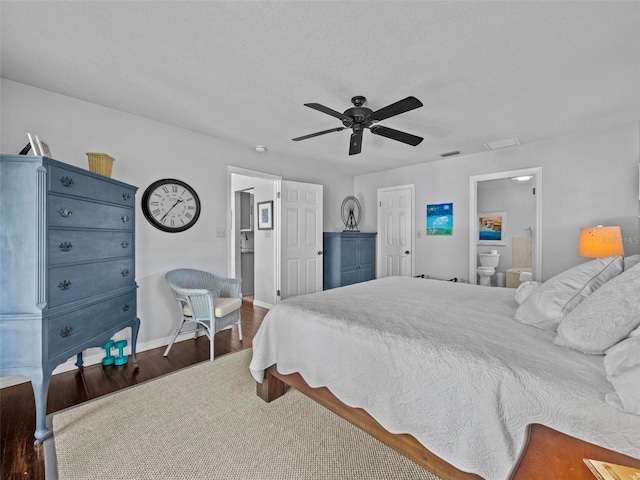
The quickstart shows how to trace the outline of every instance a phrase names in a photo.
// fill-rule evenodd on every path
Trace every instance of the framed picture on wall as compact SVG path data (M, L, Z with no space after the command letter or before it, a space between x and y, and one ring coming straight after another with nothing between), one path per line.
M478 213L478 245L507 245L507 216L506 212L492 212L490 213Z
M273 230L273 201L268 201L264 202L257 203L257 208L258 230Z
M447 203L443 204L427 204L426 209L426 235L452 235L453 223L453 203Z

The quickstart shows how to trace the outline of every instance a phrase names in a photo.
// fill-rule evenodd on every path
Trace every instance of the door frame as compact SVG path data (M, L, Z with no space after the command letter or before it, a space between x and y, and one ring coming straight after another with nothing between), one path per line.
M542 167L533 167L530 168L498 172L487 174L470 176L469 191L470 204L469 211L469 282L477 285L477 237L478 233L477 216L477 184L481 181L509 178L528 175L533 175L532 188L535 188L534 216L534 225L532 225L533 254L532 263L532 271L533 280L538 281L542 281L542 188Z
M227 165L227 212L226 245L228 254L227 257L227 275L230 277L236 277L236 256L239 254L235 240L236 236L235 213L235 191L233 191L232 178L233 174L241 176L269 180L273 182L274 192L273 196L274 204L278 204L277 192L280 192L280 183L283 177L266 173L229 165ZM276 247L276 253L274 256L274 263L272 266L273 282L276 289L279 288L280 270L279 264L280 258L279 245L280 240L279 215L275 215L275 223L272 233ZM258 302L254 302L257 306L261 306L265 308L271 308L270 304Z
M414 236L416 223L415 218L415 184L404 184L406 185L401 185L379 188L377 190L377 197L376 201L377 205L377 229L378 233L377 237L376 260L376 278L381 278L380 276L382 261L382 246L383 238L381 234L383 223L381 217L381 193L389 191L404 189L409 188L411 191L411 203L410 201L411 211L410 217L411 225L410 229L411 253L411 276L415 275L416 254L415 250L416 240Z

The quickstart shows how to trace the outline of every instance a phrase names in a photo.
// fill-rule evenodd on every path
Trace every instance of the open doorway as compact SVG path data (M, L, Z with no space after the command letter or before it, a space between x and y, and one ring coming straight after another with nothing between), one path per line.
M277 250L279 230L258 230L255 210L258 203L276 200L281 177L237 167L228 166L228 235L227 243L229 276L242 279L242 295L252 297L254 305L269 309L276 303L277 279Z
M506 171L470 177L469 280L473 284L478 283L478 253L498 254L500 259L490 284L504 286L515 286L506 281L506 277L512 277L516 270L520 271L520 267L513 267L515 259L522 257L518 249L525 251L529 247L530 268L518 274L516 283L526 278L541 281L542 276L541 265L541 238L542 169L538 167L525 169ZM525 212L508 212L518 203L499 193L507 191L506 185L522 183L523 190L532 198ZM489 219L498 219L500 223L501 235L493 239L481 235L485 217ZM502 203L493 203L486 198L502 201ZM498 273L504 275L500 280ZM488 192L494 188L494 193Z

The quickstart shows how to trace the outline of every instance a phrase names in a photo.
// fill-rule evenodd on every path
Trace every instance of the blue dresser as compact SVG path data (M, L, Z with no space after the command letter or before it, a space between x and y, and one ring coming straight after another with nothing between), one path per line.
M130 326L133 363L137 365L135 350L140 322L136 312L135 249L135 187L46 157L0 155L0 375L25 375L30 377L34 391L36 408L36 443L42 442L49 432L46 426L47 396L52 370L77 354L77 366L82 366L82 351L90 347L101 347L118 331Z
M375 269L376 233L362 232L324 232L323 257L324 262L323 279L323 286L324 290L375 279Z

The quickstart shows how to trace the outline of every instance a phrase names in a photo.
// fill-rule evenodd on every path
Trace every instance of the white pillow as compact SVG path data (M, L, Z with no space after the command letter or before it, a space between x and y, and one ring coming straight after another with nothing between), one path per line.
M522 304L531 293L541 285L541 282L533 281L525 281L520 284L517 288L515 295L515 299L518 304Z
M622 272L623 268L623 256L613 256L592 260L571 268L549 279L532 292L517 309L514 316L515 319L542 329L555 330L562 319L568 313L587 297L602 285Z
M625 338L640 325L640 265L636 265L608 282L577 306L574 310L567 314L558 327L554 343L561 346L566 346L585 353L594 354L602 354L608 349Z
M605 400L610 404L629 413L640 415L640 336L630 336L607 350L605 353L604 364L608 380L612 383L616 393L610 393L605 396Z

